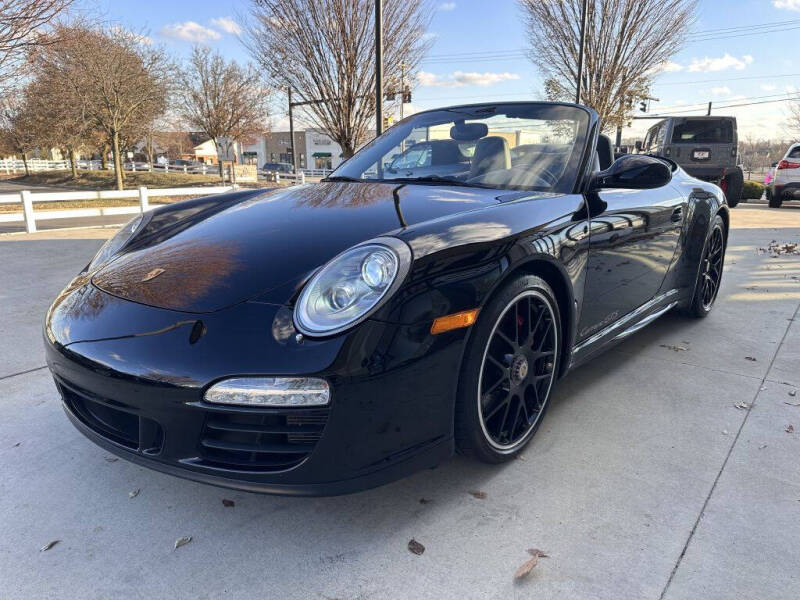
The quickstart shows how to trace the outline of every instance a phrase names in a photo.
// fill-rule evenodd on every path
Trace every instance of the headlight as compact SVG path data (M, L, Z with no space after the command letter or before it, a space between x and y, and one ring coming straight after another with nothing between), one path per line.
M88 270L91 271L107 262L125 246L140 228L144 215L140 214L127 223L111 238L101 247L89 265Z
M299 298L295 308L295 324L298 330L309 336L331 335L342 331L364 320L378 308L401 284L411 265L411 251L405 243L395 238L381 237L350 249L335 257L316 274L305 287Z

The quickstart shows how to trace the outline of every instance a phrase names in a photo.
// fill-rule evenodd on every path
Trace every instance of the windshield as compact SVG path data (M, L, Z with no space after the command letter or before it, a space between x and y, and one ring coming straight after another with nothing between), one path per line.
M589 112L574 106L539 103L459 107L421 113L405 119L369 144L335 171L329 179L341 178L351 181L395 181L460 185L518 190L571 191L574 185L589 126Z

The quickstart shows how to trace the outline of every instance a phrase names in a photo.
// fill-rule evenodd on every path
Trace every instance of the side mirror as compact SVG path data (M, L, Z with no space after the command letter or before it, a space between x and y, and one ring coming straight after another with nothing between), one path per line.
M672 177L671 167L665 162L657 158L645 155L625 155L616 160L609 168L594 175L589 189L594 190L606 188L641 189L649 189L661 187L669 183Z
M641 152L643 148L643 144L641 140L636 140L635 143L635 148L637 152Z

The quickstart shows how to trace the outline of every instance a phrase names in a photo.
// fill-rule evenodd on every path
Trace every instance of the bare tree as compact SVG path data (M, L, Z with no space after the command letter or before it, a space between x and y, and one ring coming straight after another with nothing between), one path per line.
M253 58L262 65L276 88L291 89L297 100L315 102L306 108L320 128L339 144L345 157L350 157L358 146L366 140L369 127L375 116L374 4L374 0L253 0L249 18L243 19L244 41ZM401 64L412 77L430 44L423 37L430 21L431 11L427 0L388 0L383 9L383 60L386 89L399 87Z
M18 75L29 51L40 44L53 41L51 37L42 36L40 31L72 4L73 0L0 0L0 91L8 87L11 80Z
M226 62L220 54L212 51L206 47L196 46L186 67L181 73L179 91L181 116L188 125L203 131L217 145L223 137L238 141L266 130L267 125L269 90L265 87L262 76L252 65L240 66L234 61ZM222 177L222 161L218 166Z
M52 65L46 61L39 63L33 60L32 65L35 75L26 88L27 102L29 109L35 117L35 127L33 133L39 145L44 148L60 148L69 159L73 178L78 180L77 165L77 157L82 150L92 144L92 138L97 128L96 123L86 115L86 106L71 84L60 77L58 71L52 69Z
M623 125L637 100L647 97L651 80L658 71L680 48L692 23L697 0L590 0L588 4L584 69L581 102L595 109L601 117L605 129ZM519 0L529 37L530 57L545 79L545 90L549 100L574 101L576 92L577 68L582 0Z
M81 27L59 27L55 33L59 38L59 43L46 48L37 59L40 66L70 89L70 97L81 104L83 117L105 133L112 149L117 188L123 190L123 174L121 152L124 141L134 140L141 134L143 125L151 122L166 109L172 70L162 50L143 43L141 36L117 27L104 30Z
M27 159L29 153L37 149L39 145L38 133L39 128L36 122L36 116L30 105L28 94L23 94L18 96L4 99L0 105L0 145L14 153L20 155L23 161L26 176L30 174Z

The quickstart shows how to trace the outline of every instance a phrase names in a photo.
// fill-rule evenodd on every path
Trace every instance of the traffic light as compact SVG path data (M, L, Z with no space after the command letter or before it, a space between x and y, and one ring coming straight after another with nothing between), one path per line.
M412 96L411 91L406 91L404 92L403 93L403 100L401 100L405 103L410 103L412 100Z
M385 130L389 128L393 125L395 119L391 116L387 116L383 118L383 129Z
M642 100L639 105L639 108L641 112L647 112L647 102L646 100Z

